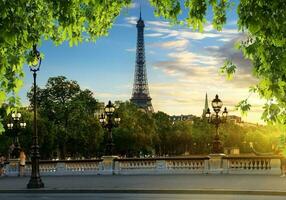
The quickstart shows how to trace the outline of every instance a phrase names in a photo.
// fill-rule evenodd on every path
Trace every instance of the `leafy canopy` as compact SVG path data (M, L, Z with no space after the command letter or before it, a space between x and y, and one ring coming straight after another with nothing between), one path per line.
M264 112L261 118L266 121L286 124L286 97L285 95L286 87L286 14L285 10L286 4L286 0L275 0L271 1L265 0L240 0L237 12L239 16L238 20L239 30L247 33L248 39L242 42L239 47L242 51L245 58L252 60L254 75L259 80L258 84L251 88L251 92L256 92L267 101L264 107ZM250 108L246 100L240 102L240 109L246 111ZM225 71L227 72L234 73L233 65L228 65Z
M57 143L59 150L60 158L63 158L67 151L70 155L74 155L77 152L88 152L99 145L99 136L101 133L99 127L99 123L97 119L95 119L94 114L98 108L98 103L93 96L94 95L89 89L82 90L76 81L70 80L63 76L59 76L55 77L50 77L47 82L46 86L43 88L37 88L37 103L39 115L46 126L46 129L50 131L51 136L54 136L53 143ZM33 90L27 94L30 101L30 105L33 105ZM85 146L85 149L80 147Z

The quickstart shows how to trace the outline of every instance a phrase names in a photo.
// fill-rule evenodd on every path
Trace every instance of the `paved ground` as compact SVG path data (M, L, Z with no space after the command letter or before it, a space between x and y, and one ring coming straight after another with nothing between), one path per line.
M151 190L160 192L160 190L172 193L172 191L194 190L210 191L214 190L219 191L221 190L226 191L268 191L285 192L286 196L286 178L280 178L279 176L255 175L146 175L139 175L137 176L65 176L41 177L46 187L41 190L49 190L47 191L55 190L59 191L61 190L72 191L83 190L96 192L112 191L116 190L125 192L128 191L137 191L144 190L146 191ZM26 186L29 180L29 177L0 177L0 192L9 192L10 190L27 191Z
M259 200L285 200L285 196L276 196L272 197L268 196L246 195L241 196L235 195L193 195L187 194L189 195L183 194L108 194L51 194L0 194L0 199L7 200L29 200L33 199L48 200L79 200L77 199L84 200L119 200L117 199L124 200L181 200Z

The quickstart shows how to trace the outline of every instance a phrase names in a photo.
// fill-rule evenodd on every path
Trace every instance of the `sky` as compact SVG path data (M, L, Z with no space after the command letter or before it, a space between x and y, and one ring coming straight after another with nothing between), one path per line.
M153 10L148 1L141 0L142 17L145 22L145 54L150 95L152 99L152 103L155 111L162 111L170 115L193 114L201 117L204 106L205 93L208 93L209 104L217 93L228 109L230 115L241 115L234 107L239 101L249 97L249 101L252 105L252 109L246 116L242 116L243 120L256 123L262 123L261 117L263 101L253 94L249 96L249 87L258 81L252 75L251 63L243 58L242 54L233 47L235 43L244 39L244 34L239 32L236 24L237 16L235 7L227 12L227 23L221 32L214 30L211 24L212 16L210 11L207 16L207 22L202 33L185 26L172 26L166 20L154 16ZM94 92L94 97L102 102L119 100L125 101L131 98L135 66L136 42L136 22L139 16L139 0L132 2L129 8L125 8L121 14L116 19L114 25L109 32L108 36L99 38L95 43L82 43L77 46L71 47L66 43L56 47L51 41L44 41L39 49L45 56L38 74L38 86L44 87L49 77L65 76L70 80L76 80L83 89L89 89ZM228 80L218 72L226 59L230 59L239 66L233 80ZM32 75L25 66L25 74L24 86L20 93L24 105L29 103L25 95L32 85ZM179 18L184 18L188 14L184 10Z

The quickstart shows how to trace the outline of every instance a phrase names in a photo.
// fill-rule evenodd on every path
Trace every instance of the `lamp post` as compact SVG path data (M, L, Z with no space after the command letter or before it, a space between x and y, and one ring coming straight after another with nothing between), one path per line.
M41 60L40 53L37 49L35 44L33 47L33 52L35 56L37 59L37 64L33 64L30 66L30 71L33 72L33 101L34 117L33 130L33 134L31 152L31 158L32 170L30 179L28 185L27 183L27 188L41 188L45 187L41 179L39 171L39 161L40 157L38 140L37 123L37 111L36 92L36 81L37 71L39 71L41 64Z
M22 121L20 122L21 117L21 113L12 113L11 118L11 122L7 124L8 129L11 130L15 129L15 133L13 134L14 138L14 140L13 142L15 147L12 153L15 157L15 158L19 158L20 147L19 140L18 135L19 137L20 129L21 129L26 127L26 123Z
M212 102L212 107L215 113L212 115L209 108L207 110L206 114L205 114L208 121L210 123L215 125L216 131L213 141L212 153L223 153L222 144L220 140L219 131L218 132L219 126L220 124L226 122L228 112L226 107L225 107L221 117L219 114L223 105L222 101L219 98L217 94Z
M116 128L120 122L121 119L116 115L114 116L115 107L114 106L111 102L112 101L109 101L104 110L104 114L101 115L99 120L102 126L107 129L107 138L105 150L105 155L110 156L113 154L114 147L112 134L112 130L115 126Z

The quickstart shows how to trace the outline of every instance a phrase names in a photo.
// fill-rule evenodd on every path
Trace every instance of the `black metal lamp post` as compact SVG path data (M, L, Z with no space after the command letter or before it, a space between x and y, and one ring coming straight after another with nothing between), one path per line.
M13 134L14 138L14 142L13 142L15 147L13 153L11 154L15 156L15 158L19 158L20 147L19 140L20 129L26 127L26 123L22 121L20 122L21 117L21 113L12 113L11 118L12 118L10 123L7 124L8 129L11 130L15 129L15 133Z
M218 129L220 124L226 122L228 112L226 107L225 107L221 117L219 114L223 105L222 101L219 98L217 94L212 102L212 107L215 113L216 114L212 115L209 108L208 108L206 113L206 117L208 120L208 122L214 124L216 128L216 132L213 141L212 153L223 153L222 143L221 143L219 134Z
M107 138L105 150L105 155L109 156L114 154L113 153L114 147L112 133L112 129L117 126L120 122L121 119L117 116L114 116L114 113L115 109L110 100L107 105L105 107L104 114L102 114L99 120L102 126L108 130Z
M31 160L32 168L31 177L29 183L27 184L27 188L41 188L45 187L41 179L39 171L39 163L40 157L38 140L37 123L37 111L36 92L36 81L37 71L39 71L41 64L41 60L40 53L37 49L35 44L33 47L33 52L35 55L37 59L37 64L29 66L31 71L33 72L33 81L34 79L33 86L33 98L34 116L33 131L33 135L31 151Z

